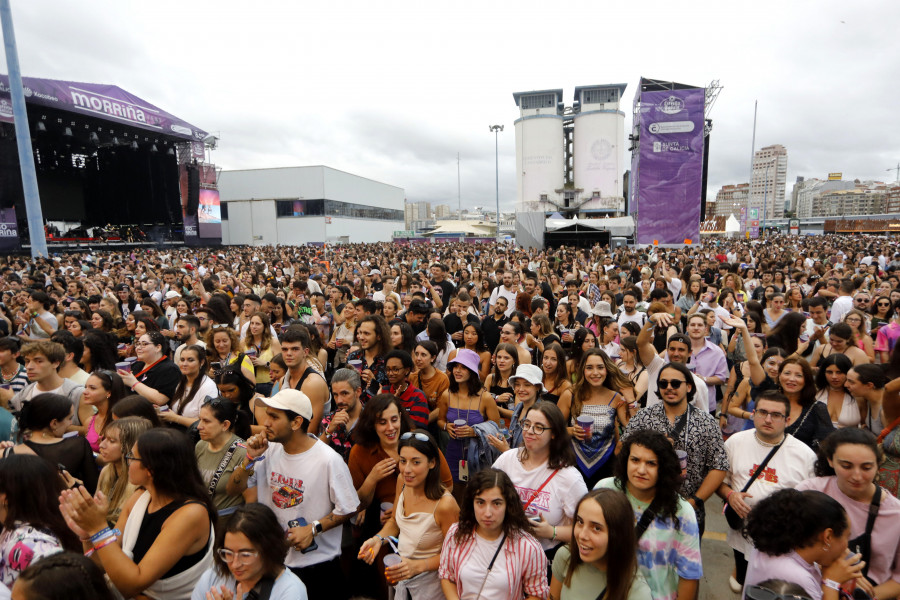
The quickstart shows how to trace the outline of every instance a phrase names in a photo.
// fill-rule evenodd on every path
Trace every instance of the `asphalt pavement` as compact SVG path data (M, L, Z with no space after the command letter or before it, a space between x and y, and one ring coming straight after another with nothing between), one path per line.
M723 507L723 502L717 495L713 495L706 503L706 530L702 539L701 548L704 575L700 583L699 592L699 600L737 600L740 596L731 592L728 581L734 567L733 554L731 549L726 542L727 523L722 513Z

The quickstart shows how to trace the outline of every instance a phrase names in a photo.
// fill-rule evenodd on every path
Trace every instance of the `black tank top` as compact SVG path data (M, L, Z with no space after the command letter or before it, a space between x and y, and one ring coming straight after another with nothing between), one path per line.
M511 408L515 405L514 392L512 387L503 387L496 385L492 385L489 390L490 394L495 397L505 393L509 393L513 396L513 400L505 403L505 408Z
M133 550L133 560L135 564L139 564L158 536L165 521L177 510L189 504L202 504L195 500L184 500L172 502L152 513L146 511ZM206 554L209 539L197 553L181 557L170 570L159 579L164 579L174 576L183 572L200 562Z

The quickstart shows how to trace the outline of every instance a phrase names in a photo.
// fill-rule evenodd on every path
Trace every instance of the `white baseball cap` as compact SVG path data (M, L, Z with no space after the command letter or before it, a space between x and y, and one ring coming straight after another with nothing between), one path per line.
M312 419L313 413L311 402L306 394L296 389L289 388L280 391L270 398L260 399L264 404L272 408L295 412L308 421Z

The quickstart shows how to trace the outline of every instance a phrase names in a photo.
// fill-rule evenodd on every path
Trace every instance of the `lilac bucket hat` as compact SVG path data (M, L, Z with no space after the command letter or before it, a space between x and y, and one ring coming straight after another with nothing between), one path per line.
M465 349L458 349L456 356L453 360L448 361L448 368L450 364L457 363L461 364L471 370L477 375L479 374L480 363L480 359L477 353L471 350Z

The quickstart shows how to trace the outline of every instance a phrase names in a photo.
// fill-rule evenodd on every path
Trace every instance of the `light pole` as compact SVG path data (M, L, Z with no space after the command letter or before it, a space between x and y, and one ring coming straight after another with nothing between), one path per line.
M769 164L766 165L765 174L764 199L763 212L763 219L762 223L763 227L763 232L765 232L765 222L767 215L768 209L767 202L768 180Z
M504 127L503 125L492 125L488 127L490 131L495 133L495 167L496 189L496 222L497 226L496 239L499 244L500 241L500 222L499 199L499 176L498 133L503 131Z

